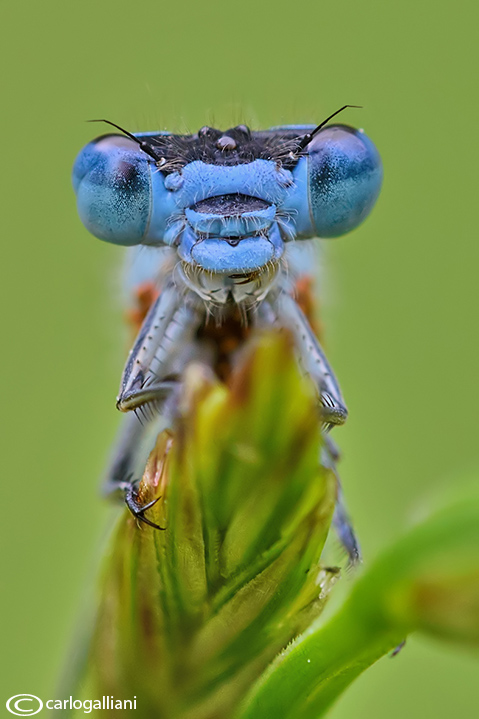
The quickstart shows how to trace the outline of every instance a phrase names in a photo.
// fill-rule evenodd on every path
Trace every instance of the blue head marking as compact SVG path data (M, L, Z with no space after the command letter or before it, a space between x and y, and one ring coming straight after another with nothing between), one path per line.
M177 208L176 220L171 223L164 241L177 246L180 257L185 261L212 272L233 272L252 271L280 258L283 252L283 241L275 223L277 209L282 203L286 195L285 170L280 171L273 161L257 159L249 163L229 166L208 164L199 160L189 163L180 171L166 176L165 185L174 195ZM157 234L153 222L149 227L152 236Z
M192 137L153 133L125 137L114 135L104 136L86 146L76 160L73 177L80 217L87 228L100 239L123 245L172 245L183 261L201 269L217 273L249 273L281 259L286 241L316 237L335 237L357 227L370 212L379 192L382 176L381 162L375 146L363 132L341 125L325 127L312 136L304 134L313 127L288 127L253 133L241 126L224 133L207 127ZM309 138L305 147L299 145L303 137Z

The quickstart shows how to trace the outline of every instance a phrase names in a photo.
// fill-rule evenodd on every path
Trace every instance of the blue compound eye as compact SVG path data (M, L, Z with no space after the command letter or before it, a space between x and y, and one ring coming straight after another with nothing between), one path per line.
M122 245L135 245L141 243L148 227L151 209L151 185L150 164L145 154L140 151L134 141L122 136L109 135L101 137L87 145L77 157L73 171L73 184L77 197L78 212L83 223L92 234L103 240Z
M382 165L378 151L372 142L362 131L343 125L330 125L318 132L308 146L308 180L311 212L315 231L319 237L337 237L357 227L369 214L378 196L382 180Z

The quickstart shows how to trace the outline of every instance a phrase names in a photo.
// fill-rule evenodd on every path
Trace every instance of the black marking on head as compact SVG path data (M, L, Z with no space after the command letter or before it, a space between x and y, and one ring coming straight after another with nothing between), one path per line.
M302 155L307 154L307 147L316 134L334 117L346 109L360 106L344 105L321 123L309 133L300 133L297 129L289 128L253 132L245 125L239 125L224 132L204 125L195 135L160 134L144 137L140 132L137 136L108 120L92 120L88 122L104 122L116 128L133 141L148 155L154 160L159 170L166 175L178 171L193 161L200 161L210 164L231 166L250 163L257 159L273 161L279 166L292 171Z
M207 198L195 204L191 209L199 213L206 214L212 213L228 217L233 216L240 216L244 213L264 210L270 207L269 203L259 198L243 195L238 192L233 194L229 194Z
M252 132L244 124L224 131L205 126L196 135L148 135L148 142L153 151L164 159L159 168L165 175L179 170L192 161L200 161L210 164L231 166L250 163L257 159L269 160L288 169L292 169L300 158L295 153L304 134L295 129L271 130Z

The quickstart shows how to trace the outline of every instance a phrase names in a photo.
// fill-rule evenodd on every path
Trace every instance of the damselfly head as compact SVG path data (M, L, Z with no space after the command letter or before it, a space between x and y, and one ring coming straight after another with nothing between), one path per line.
M76 160L73 176L80 217L87 228L100 239L122 245L168 245L175 248L181 261L199 270L215 274L246 276L276 264L281 260L286 242L317 237L337 237L357 227L369 213L376 200L382 180L382 167L378 152L364 132L345 125L328 125L329 120L349 106L345 106L317 126L285 126L254 132L242 124L224 131L205 126L193 135L178 135L164 132L132 133L107 120L124 135L104 135L85 147Z

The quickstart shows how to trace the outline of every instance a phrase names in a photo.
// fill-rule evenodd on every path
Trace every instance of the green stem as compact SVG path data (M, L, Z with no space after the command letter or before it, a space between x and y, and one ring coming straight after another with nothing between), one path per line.
M418 629L470 645L479 643L479 499L472 498L442 511L412 531L385 554L357 583L350 596L337 614L324 625L310 630L277 658L253 688L237 715L236 719L315 719L324 715L331 704L358 675L382 656L395 648L411 631Z

